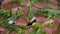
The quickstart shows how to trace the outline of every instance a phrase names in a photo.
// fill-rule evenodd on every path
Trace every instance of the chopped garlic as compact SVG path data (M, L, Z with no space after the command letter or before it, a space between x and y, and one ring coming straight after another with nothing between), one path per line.
M15 21L11 20L7 22L10 24L13 24L14 22Z

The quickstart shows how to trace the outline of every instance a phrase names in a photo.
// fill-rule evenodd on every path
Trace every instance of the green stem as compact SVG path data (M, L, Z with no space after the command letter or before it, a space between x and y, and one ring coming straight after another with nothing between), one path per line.
M27 20L31 19L34 15L33 16L32 5L31 0L28 0L29 10L28 11Z
M28 0L29 8L30 6L30 12L32 9L32 4L30 0Z
M6 34L11 34L9 33L13 30L9 29L6 31Z
M50 14L47 18L48 21L51 17L51 16Z

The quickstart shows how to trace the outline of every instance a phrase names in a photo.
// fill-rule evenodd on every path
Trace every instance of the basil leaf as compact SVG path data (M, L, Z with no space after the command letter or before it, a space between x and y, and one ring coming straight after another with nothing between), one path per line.
M31 30L29 34L36 34L36 30Z

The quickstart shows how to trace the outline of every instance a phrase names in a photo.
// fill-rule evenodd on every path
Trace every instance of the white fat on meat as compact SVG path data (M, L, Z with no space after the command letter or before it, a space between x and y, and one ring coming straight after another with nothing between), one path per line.
M34 17L29 21L31 22L37 18L35 17Z

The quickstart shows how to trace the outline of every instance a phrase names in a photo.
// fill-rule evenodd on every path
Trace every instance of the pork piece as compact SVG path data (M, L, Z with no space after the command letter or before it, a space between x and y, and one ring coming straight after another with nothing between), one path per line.
M0 27L0 34L4 34L6 30L6 29L1 26Z
M28 7L27 6L23 6L22 8L24 13L21 17L17 19L16 24L16 25L20 25L21 24L26 25L27 23L27 21L25 19L26 16L28 12L27 13ZM55 31L56 33L57 25L59 23L55 22L57 23L54 23L52 27L45 27L46 33L49 34L56 34ZM18 7L18 5L14 3L13 5L9 6L7 6L7 3L11 1L9 0L4 0L4 2L3 2L1 7L5 9L9 9ZM43 23L44 20L45 22L46 18L42 16L38 16L40 17L37 17L37 22L39 23ZM42 5L44 4L39 4L38 6L38 4L35 6L41 7L48 5L50 7L56 8L58 7L54 4L55 5L50 4L46 4ZM4 31L4 32L0 33L2 34L5 34L5 32L6 29L0 27L0 29ZM28 28L29 29L25 29L27 30L26 33L30 31L28 30L32 30ZM12 32L11 34L13 34ZM25 1L26 0L24 0L24 1ZM42 6L40 6L40 5L41 5ZM59 19L59 21L60 21L60 20Z

